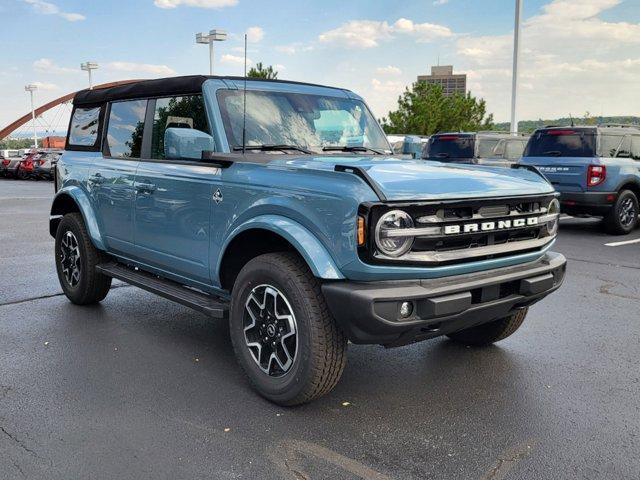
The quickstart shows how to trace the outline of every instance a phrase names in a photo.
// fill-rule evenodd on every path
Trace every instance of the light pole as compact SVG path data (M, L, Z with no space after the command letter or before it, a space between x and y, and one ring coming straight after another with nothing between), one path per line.
M30 94L31 107L32 119L33 132L34 144L34 148L38 149L38 143L36 127L35 119L36 119L35 115L34 102L34 91L36 91L38 87L34 84L29 84L24 87L26 92L27 90Z
M201 44L209 44L210 68L210 75L213 75L214 59L214 52L213 43L217 41L225 41L227 36L226 32L222 30L212 29L209 34L203 33L196 33L196 43Z
M92 70L98 69L98 64L95 62L88 62L90 61L81 64L81 70L86 71L88 72L89 84L89 89L93 89L92 82Z
M512 88L511 111L511 122L510 129L512 134L515 135L518 133L518 123L516 110L517 108L517 94L518 72L518 65L520 54L520 48L519 43L521 31L521 22L522 0L515 0L515 14L514 37L513 69L512 74Z

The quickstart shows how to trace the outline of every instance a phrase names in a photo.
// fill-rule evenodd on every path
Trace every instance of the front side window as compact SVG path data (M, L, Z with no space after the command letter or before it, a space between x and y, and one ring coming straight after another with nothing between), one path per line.
M209 132L202 95L163 98L157 99L155 107L151 147L151 158L156 159L165 159L164 139L167 128L185 128L197 130L208 134Z
M136 100L134 101L125 101L113 103L110 110L107 137L107 142L110 156L118 158L140 158L141 151L147 100Z
M600 151L599 156L606 157L615 157L617 153L623 139L623 135L602 134L600 137Z
M507 140L504 156L505 159L512 160L516 160L522 157L526 143L526 141L518 140Z
M559 129L551 129L539 130L533 134L528 143L524 153L525 157L596 157L596 137L594 129L567 128L561 128Z
M478 150L477 154L478 158L487 158L492 156L492 151L497 145L500 139L490 138L479 138L477 142L478 144Z
M379 125L362 101L355 99L306 94L279 92L247 91L246 96L246 119L245 142L246 146L275 145L291 145L320 152L326 147L363 147L389 151L389 145ZM226 135L231 149L236 151L242 147L243 129L243 90L219 90L218 97Z
M75 108L72 117L69 133L69 145L87 147L94 146L97 140L99 123L100 107L93 108Z

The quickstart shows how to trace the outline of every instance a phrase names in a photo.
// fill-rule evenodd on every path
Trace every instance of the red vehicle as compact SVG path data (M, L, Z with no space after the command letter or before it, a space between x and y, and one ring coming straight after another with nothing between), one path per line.
M42 154L41 152L34 151L26 155L20 162L18 166L17 173L17 178L23 180L31 178L38 178L34 175L34 171L37 163L39 164L39 160Z

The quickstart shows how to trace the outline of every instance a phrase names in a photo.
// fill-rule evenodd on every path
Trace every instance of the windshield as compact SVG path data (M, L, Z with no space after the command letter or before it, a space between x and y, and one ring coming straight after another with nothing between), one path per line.
M426 158L433 160L446 161L450 158L452 159L459 158L474 158L474 139L472 136L448 135L432 136L426 148Z
M287 145L301 147L318 153L327 147L363 147L390 152L390 146L379 125L362 101L354 99L305 94L280 92L246 91L246 146L275 145ZM231 150L242 148L243 126L243 90L219 90L218 97L225 131Z
M584 129L564 128L562 129L548 129L535 132L529 141L524 153L524 157L596 157L596 138L594 129Z

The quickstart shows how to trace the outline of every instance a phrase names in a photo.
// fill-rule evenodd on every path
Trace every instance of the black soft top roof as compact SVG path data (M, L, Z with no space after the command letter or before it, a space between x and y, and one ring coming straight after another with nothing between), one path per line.
M75 96L73 101L74 105L95 105L104 103L109 101L129 99L200 93L202 89L202 85L207 79L236 80L244 80L244 77L191 75L148 80L142 80L119 86L92 90L86 89L78 92ZM298 84L313 86L322 86L308 83L279 80L270 80L251 78L247 81L253 81Z

